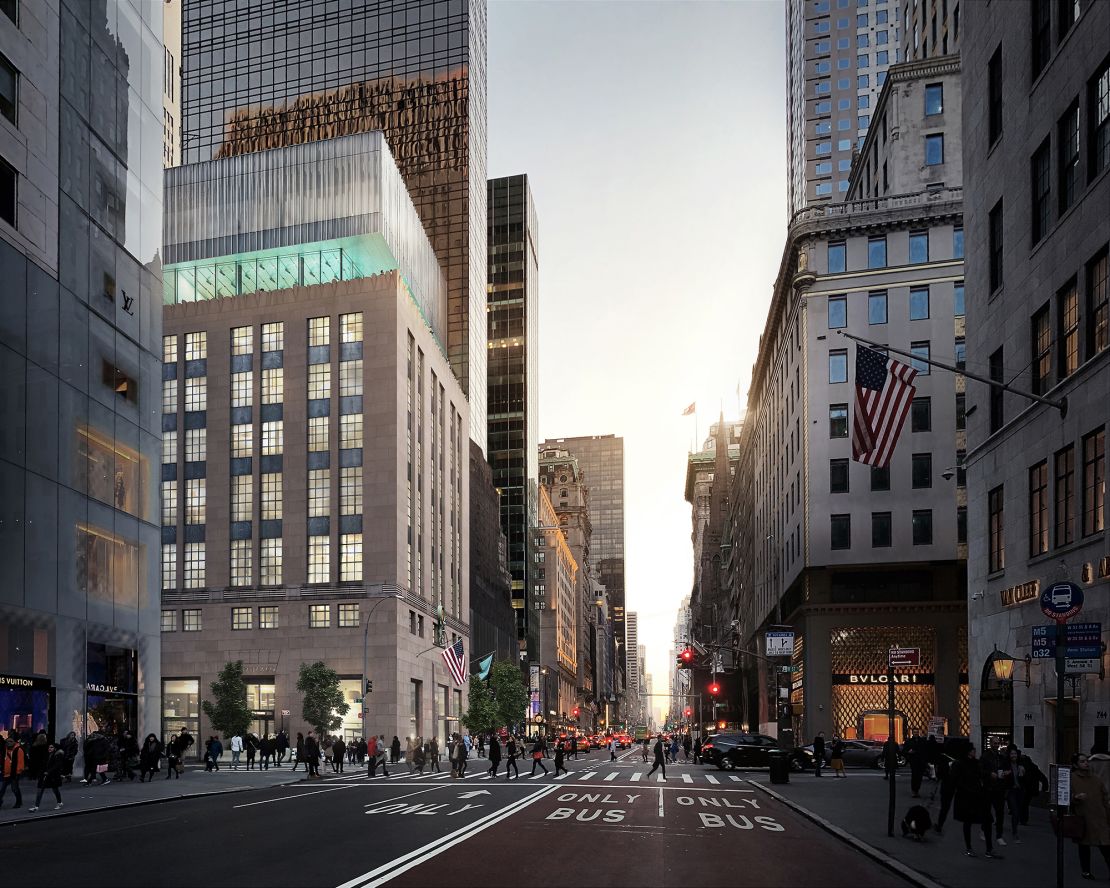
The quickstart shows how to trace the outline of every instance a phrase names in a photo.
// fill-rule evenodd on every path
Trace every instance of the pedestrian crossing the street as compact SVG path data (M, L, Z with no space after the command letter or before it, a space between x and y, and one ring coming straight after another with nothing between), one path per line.
M666 783L708 787L717 786L738 789L737 784L746 785L750 775L716 774L700 770L683 770L673 767L665 780L660 769L653 774L646 768L630 771L620 771L603 768L596 768L592 770L569 770L556 774L550 762L546 762L548 768L547 773L538 772L533 774L526 770L513 778L544 782L604 784L620 785L641 782ZM450 771L433 772L421 775L400 772L401 764L397 770L391 771L389 776L391 780L401 779L412 781L445 781L453 779ZM500 767L495 778L491 776L485 763L479 761L479 767L466 773L462 779L481 782L491 781L506 782L504 766ZM362 772L340 775L338 779L370 779Z

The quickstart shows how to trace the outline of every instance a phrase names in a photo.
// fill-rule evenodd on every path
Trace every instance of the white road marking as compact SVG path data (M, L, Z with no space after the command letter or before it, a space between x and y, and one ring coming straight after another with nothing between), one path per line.
M642 772L638 771L631 776L631 781L634 782L641 780L642 776Z
M659 817L664 817L664 795L663 790L664 789L660 788L659 793L659 807L658 811Z
M618 776L619 772L613 772L603 778L605 782L610 782Z
M663 772L661 771L655 781L660 783L665 782L665 778Z
M597 772L591 771L582 775L579 779L583 781L587 780L592 777L596 776Z
M706 777L709 783L716 785L719 785L719 780L714 776L710 774L707 774Z
M563 774L559 775L554 778L556 780L562 780L566 778L570 774L575 772L571 772L567 771L569 772L564 772Z
M732 781L739 782L743 779L739 776L735 775L729 775L729 777Z
M685 783L693 783L693 780L690 774L686 773L682 773L682 778Z

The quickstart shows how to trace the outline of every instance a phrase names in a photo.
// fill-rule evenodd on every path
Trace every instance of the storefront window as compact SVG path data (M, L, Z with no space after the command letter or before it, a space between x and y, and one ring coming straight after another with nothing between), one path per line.
M139 599L145 597L139 583L145 584L145 571L141 570L144 547L112 532L92 525L78 524L77 529L77 587L85 589L90 599L135 607Z
M135 450L103 433L87 426L78 428L78 459L87 466L88 490L89 495L118 509L140 517L140 481L142 474L142 467L145 462ZM79 467L78 477L84 476Z
M134 735L138 729L137 662L136 650L100 643L89 643L87 647L86 684L86 732L99 731L109 736L120 736L126 729Z
M55 736L54 723L54 693L49 680L40 678L0 675L0 728L5 735L11 732L28 739L40 730L45 730L50 737Z
M200 684L199 679L164 679L162 683L162 741L167 742L171 736L181 733L186 730L195 737L199 736ZM202 744L194 744L188 754L197 758Z
M348 679L341 679L339 685L345 701L349 707L348 712L342 716L342 721L338 732L345 742L363 736L362 706L360 690L361 677ZM388 742L392 737L386 737Z

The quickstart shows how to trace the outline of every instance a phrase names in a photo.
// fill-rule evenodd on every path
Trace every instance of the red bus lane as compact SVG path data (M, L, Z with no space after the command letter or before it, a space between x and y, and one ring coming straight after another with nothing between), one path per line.
M489 826L376 884L396 885L509 886L523 884L531 867L556 869L561 884L616 885L797 886L811 881L815 872L837 873L836 885L885 886L906 884L897 876L756 789L640 784L609 786L565 784Z

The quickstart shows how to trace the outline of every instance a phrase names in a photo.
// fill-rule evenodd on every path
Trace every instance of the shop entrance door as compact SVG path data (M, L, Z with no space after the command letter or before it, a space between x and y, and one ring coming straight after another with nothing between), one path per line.
M274 722L274 718L272 713L264 715L260 713L254 713L255 717L251 722L248 731L253 734L260 740L265 736L275 734Z

